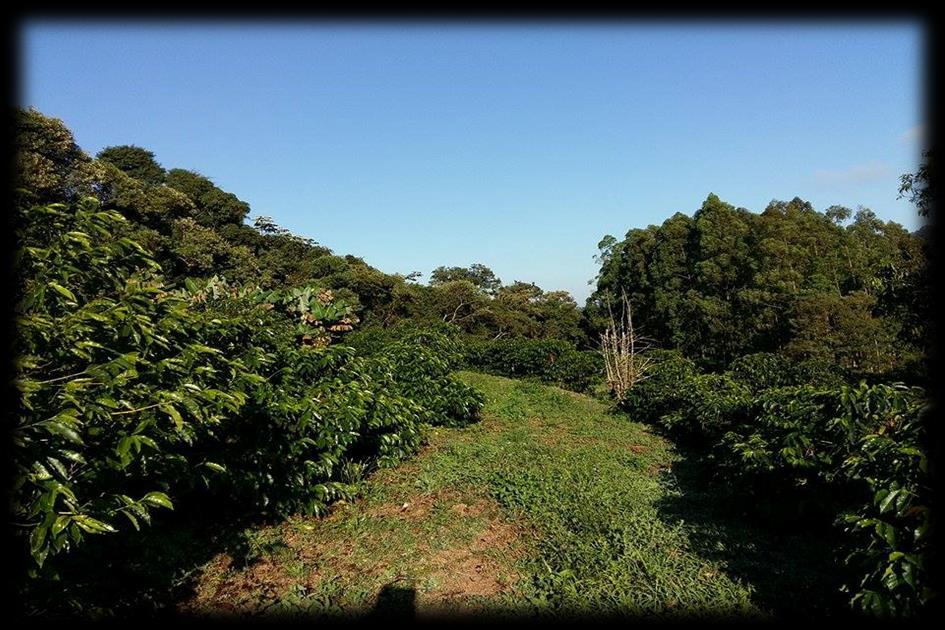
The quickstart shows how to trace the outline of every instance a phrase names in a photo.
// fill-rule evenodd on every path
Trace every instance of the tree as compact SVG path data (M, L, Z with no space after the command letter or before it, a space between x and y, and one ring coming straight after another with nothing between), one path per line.
M19 202L24 205L74 200L97 193L97 183L101 177L101 169L77 145L72 134L61 120L45 116L34 109L17 110L15 118L15 141L16 151L14 185L26 197Z
M184 193L193 201L197 209L195 219L202 225L213 228L219 228L228 224L241 224L250 211L250 206L231 193L223 191L207 178L193 171L175 168L167 172L165 181L166 185Z
M441 283L436 286L431 296L432 308L441 320L450 323L456 324L468 332L474 332L482 327L483 319L491 317L492 311L490 307L491 301L477 285L466 279L460 279Z
M149 186L158 186L165 180L166 171L156 162L154 153L143 148L133 145L108 146L97 154L97 159L113 165L123 172Z
M896 340L897 323L889 319L875 316L873 310L876 304L876 298L864 292L856 292L843 296L820 293L805 294L793 304L790 316L793 332L792 337L784 351L789 355L801 359L822 359L858 373L879 374L889 371L898 364L902 363L902 347Z
M606 306L624 293L634 306L634 323L649 336L712 369L722 368L738 356L756 352L786 352L805 357L821 357L869 374L899 369L916 358L922 347L928 299L923 291L927 254L921 240L893 222L882 221L870 210L860 207L849 224L850 210L835 206L822 213L803 200L773 201L759 215L727 204L711 194L691 218L678 213L659 226L629 230L623 241L602 240L597 288L588 300L584 315L588 333L596 335L608 325Z
M552 339L564 339L574 342L580 341L583 336L580 326L581 315L573 298L565 291L556 291L546 292L534 283L516 281L497 290L492 305L493 319L496 329L492 336L507 336Z
M102 162L99 189L99 197L106 208L115 209L131 221L169 236L176 220L195 217L197 210L195 203L184 192L165 186L151 186L139 179L134 178L111 163Z
M934 194L932 186L932 150L926 150L923 154L923 162L915 174L905 174L900 177L899 199L906 197L916 206L920 216L930 216Z
M447 267L443 266L437 267L430 275L430 286L436 286L451 282L464 280L470 282L479 290L489 295L494 295L502 285L501 280L497 278L491 269L480 263L476 263L468 267Z

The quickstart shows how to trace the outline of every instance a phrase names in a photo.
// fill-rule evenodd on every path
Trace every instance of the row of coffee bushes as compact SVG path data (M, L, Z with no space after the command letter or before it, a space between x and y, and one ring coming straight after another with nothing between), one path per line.
M620 404L635 418L656 424L677 439L704 449L721 477L760 507L765 501L829 517L847 533L847 561L860 577L849 588L853 605L872 614L906 616L922 612L933 597L928 581L930 505L929 469L925 452L928 399L923 389L897 384L854 382L838 368L821 362L794 362L777 354L756 354L738 358L724 373L702 374L694 363L674 351L658 351L649 378L637 384Z
M545 382L578 392L587 392L596 384L602 381L604 368L601 355L597 352L576 350L570 341L515 338L494 340L466 340L465 363L472 369L512 377L533 377Z
M12 420L14 483L11 499L12 517L31 575L55 573L54 557L99 535L149 524L155 510L172 509L177 502L213 497L206 505L232 505L261 514L320 513L333 500L351 494L351 466L363 470L396 462L418 449L426 424L462 424L476 420L483 401L480 394L450 377L461 355L440 333L404 337L379 354L364 357L338 340L355 322L349 308L326 292L309 289L270 292L235 288L214 279L174 289L163 285L160 269L147 250L122 235L127 221L88 199L72 205L57 204L18 209L14 217L17 238L15 298L17 335L14 339L16 414Z
M576 350L573 344L565 340L516 338L489 340L462 334L458 327L445 323L434 327L417 328L416 324L404 322L389 328L374 327L360 330L350 335L346 341L365 354L378 353L402 336L424 330L435 330L450 340L451 347L462 356L462 365L467 369L518 378L533 378L577 392L587 392L603 380L603 361L598 352Z

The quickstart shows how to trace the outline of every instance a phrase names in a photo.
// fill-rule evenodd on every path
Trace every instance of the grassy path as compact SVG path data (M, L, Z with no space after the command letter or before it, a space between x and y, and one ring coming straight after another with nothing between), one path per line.
M552 614L568 611L581 615L626 613L662 617L708 614L766 617L772 605L814 607L804 588L815 589L823 575L806 559L803 541L779 540L762 549L752 533L707 519L704 502L687 503L676 474L681 459L670 444L641 425L607 414L605 405L591 398L542 385L466 372L460 377L487 394L483 422L462 429L434 428L427 448L397 468L382 470L363 483L363 497L354 502L338 504L326 518L298 518L249 532L249 553L238 563L223 553L204 566L193 594L179 609L190 613L310 615L379 614L432 615L495 611Z

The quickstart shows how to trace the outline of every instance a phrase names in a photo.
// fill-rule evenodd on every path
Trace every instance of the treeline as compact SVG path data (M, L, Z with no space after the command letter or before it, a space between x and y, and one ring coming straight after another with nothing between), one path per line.
M907 614L921 609L931 597L927 577L931 501L924 412L931 342L930 247L925 238L863 210L832 207L821 213L800 199L771 203L761 214L734 207L711 195L691 217L678 212L663 223L601 240L597 287L582 310L568 294L517 281L506 285L486 266L438 267L423 285L416 274L386 274L353 255L341 256L258 215L249 226L250 206L197 172L163 168L147 149L129 145L106 148L93 159L81 150L64 124L30 109L16 112L15 235L15 390L20 413L13 418L15 482L11 504L17 538L33 575L51 577L64 553L98 534L143 526L155 510L188 501L234 502L258 513L319 512L371 469L404 458L419 446L426 425L474 422L483 399L449 376L458 366L539 380L587 392L603 377L597 342L627 296L637 330L656 344L651 371L616 405L702 451L718 475L758 505L816 505L815 513L846 528L861 582L850 587L856 603L871 612ZM914 175L903 176L901 192L927 214L931 205L929 161Z
M18 183L21 205L68 201L91 195L126 218L123 234L148 248L170 282L218 276L236 284L250 283L265 289L311 286L330 290L349 305L362 327L388 328L404 321L420 324L452 323L467 334L484 339L565 339L580 349L593 349L608 320L609 307L616 307L625 292L632 303L636 325L661 347L678 349L707 369L721 369L736 357L757 352L778 352L797 359L826 359L863 376L893 375L913 381L924 378L931 322L927 240L895 223L880 221L872 211L832 207L820 213L804 200L774 201L760 214L736 208L711 195L691 217L678 212L661 225L630 230L622 241L608 235L601 241L597 285L584 310L564 291L545 291L534 284L518 281L505 285L487 266L437 267L424 285L417 281L421 273L386 274L353 255L337 255L327 248L279 227L270 217L257 216L249 226L250 206L197 172L162 168L148 150L131 145L106 148L94 159L82 152L63 123L32 110L17 111ZM903 188L926 213L930 205L928 173L925 166L917 174L903 177Z
M931 583L932 467L929 354L935 332L930 310L930 245L921 234L911 234L898 224L879 220L872 211L832 207L820 213L802 199L771 203L760 215L732 206L711 194L691 218L678 212L659 226L630 230L622 242L608 235L599 243L601 270L585 312L590 331L607 326L629 303L635 328L661 349L623 358L643 376L615 402L633 418L654 424L704 460L715 479L725 485L752 516L802 531L834 523L846 540L836 559L849 567L851 577L846 587L852 606L874 616L910 616L927 612L936 595ZM929 174L931 155L926 153L926 163L917 174L903 176L900 193L916 202L920 214L927 215L931 206Z
M107 151L96 161L84 156L63 126L32 111L18 116L19 149L12 219L16 242L13 294L17 333L13 341L16 413L11 416L13 486L9 503L19 564L34 579L18 583L20 601L30 613L82 611L83 601L71 598L76 583L55 581L63 564L92 549L101 535L132 535L162 510L199 505L206 513L264 516L322 512L331 501L352 495L359 480L373 469L400 461L418 449L430 425L460 425L477 420L483 396L450 377L464 358L454 339L434 330L415 330L368 357L343 343L365 303L351 301L279 264L291 249L317 259L318 248L290 235L239 228L246 205L195 174L109 163L139 152ZM220 233L257 235L263 246L234 245ZM253 277L255 257L267 268ZM366 266L353 264L357 273L372 273Z
M147 248L162 268L169 283L179 283L184 278L224 277L233 284L254 284L266 290L307 286L331 290L336 297L347 302L363 326L390 327L404 320L422 324L453 323L466 333L491 338L519 337L564 339L582 344L581 311L567 292L545 291L534 284L518 281L505 285L486 265L474 264L469 267L439 267L431 273L428 284L419 284L419 271L404 275L384 273L354 255L337 255L327 248L278 226L269 216L255 216L249 226L250 206L235 195L219 188L206 176L181 168L164 169L149 150L131 145L104 148L94 159L83 152L62 122L32 110L17 111L18 185L22 192L21 205L77 200L85 195L97 198L104 209L115 210L127 219L122 233Z
M893 222L880 221L871 210L861 209L851 216L850 209L834 206L821 213L800 199L772 203L760 214L731 206L712 194L691 217L677 213L658 226L630 230L621 242L609 235L600 242L601 269L586 311L591 330L604 327L610 305L617 306L623 293L630 299L637 328L666 348L675 348L705 368L719 370L738 357L756 352L775 352L797 359L826 360L861 376L898 378L920 383L927 377L925 355L930 340L930 306L927 240Z

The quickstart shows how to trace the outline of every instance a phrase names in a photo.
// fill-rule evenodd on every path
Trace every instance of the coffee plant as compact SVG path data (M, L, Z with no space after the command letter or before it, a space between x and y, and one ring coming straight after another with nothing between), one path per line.
M848 585L852 606L877 616L906 616L918 613L934 597L927 578L931 517L928 461L923 449L929 402L923 389L899 384L848 383L849 374L823 361L796 362L773 354L748 355L733 362L728 372L700 375L694 363L671 351L654 351L655 362L648 379L636 385L619 404L637 420L651 422L676 437L703 448L719 478L753 498L759 511L777 502L782 520L812 515L834 521L846 533L847 563L859 575L858 582ZM787 515L785 505L796 513Z
M465 364L470 368L495 374L513 377L535 377L544 382L580 392L587 391L603 378L603 360L597 352L576 350L571 343L563 340L515 339L486 340L470 339L466 342Z
M460 356L450 340L438 332L403 339L380 356L362 357L341 341L356 321L349 307L326 291L305 287L276 292L230 285L224 279L188 280L182 288L165 287L159 266L142 246L122 236L125 219L115 212L103 211L94 199L71 205L36 206L17 210L15 387L20 402L13 420L15 481L11 502L13 518L34 575L55 573L48 560L98 535L150 523L155 511L195 497L209 497L254 513L322 512L331 500L351 495L351 471L392 464L415 451L422 441L424 424L461 424L477 419L482 396L448 376Z

